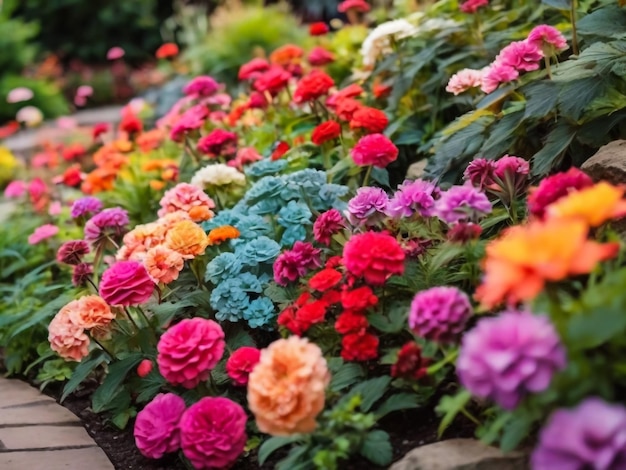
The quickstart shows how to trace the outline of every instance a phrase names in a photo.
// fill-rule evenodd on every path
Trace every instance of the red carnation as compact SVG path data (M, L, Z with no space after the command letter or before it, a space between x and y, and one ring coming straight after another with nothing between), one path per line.
M298 83L293 98L295 103L300 103L313 101L328 93L330 89L334 86L334 82L332 78L324 72L320 70L313 70L312 72L302 78Z
M324 293L321 299L322 301L326 302L330 305L332 305L340 303L341 299L341 292L338 290L332 289L334 290L329 290L325 292Z
M334 325L337 332L341 334L358 333L364 332L369 325L369 324L365 316L361 313L350 310L347 310L338 316L337 320Z
M180 52L178 47L175 43L166 43L160 46L155 53L155 57L158 59L163 59L176 56Z
M371 134L383 132L389 122L387 115L382 110L370 107L362 106L357 110L355 111L350 122L350 129L362 129L366 132Z
M329 258L328 258L326 262L325 267L329 268L333 268L337 267L342 266L342 257L340 256L333 256Z
M331 141L337 138L341 135L341 128L340 124L335 121L330 120L322 123L315 128L312 133L311 139L314 144L320 146L326 142Z
M62 155L65 161L70 161L74 159L77 159L85 155L87 151L80 143L77 143L66 146L62 151Z
M283 326L293 334L298 335L302 335L304 331L303 327L300 323L296 318L296 309L293 305L284 309L278 316L277 321L278 325Z
M232 353L226 363L226 372L236 385L240 385L245 386L248 382L249 375L252 371L255 365L259 362L261 353L259 349L252 347L241 347Z
M129 134L140 133L143 129L143 123L132 111L128 110L123 112L122 118L119 127L120 130Z
M225 156L229 156L236 153L237 139L237 134L219 128L214 130L209 134L201 138L198 142L197 147L199 151L212 157Z
M259 58L254 58L245 64L241 66L239 70L238 75L239 80L248 80L255 79L260 76L263 72L267 71L270 67L269 63L265 59Z
M546 178L542 180L538 187L531 189L528 199L528 207L531 214L538 217L543 217L546 207L572 192L580 190L593 185L593 180L585 173L575 168L571 168L566 172L562 172Z
M96 123L92 129L92 136L94 140L98 138L100 135L104 134L109 131L109 124L107 123Z
M419 379L427 375L427 366L428 362L421 355L422 352L420 347L414 342L409 342L402 347L399 353L396 363L392 366L391 373L392 377L412 379Z
M272 95L276 95L287 86L290 78L291 78L291 74L280 67L274 66L269 69L256 78L253 84L253 88L257 91L263 93L268 92Z
M331 95L326 101L326 105L331 108L335 108L341 100L348 98L355 98L360 96L364 92L363 88L359 85L353 83Z
M324 292L336 286L340 282L342 278L342 274L334 269L327 268L320 271L313 276L309 281L309 287L320 292Z
M374 359L378 356L378 350L379 340L377 336L369 333L362 332L360 333L352 333L343 337L342 344L341 356L344 360L351 361L364 361Z
M351 9L353 9L358 12L364 13L370 11L370 5L364 0L345 0L339 4L338 9L339 12L344 13Z
M63 175L54 178L53 181L56 184L63 184L69 187L76 187L80 185L83 179L83 174L79 164L74 164L67 168L63 174Z
M342 305L345 309L354 310L366 310L366 309L377 305L378 301L378 297L373 292L371 288L367 286L365 286L349 291L343 291L341 299Z
M310 52L307 59L310 64L314 66L323 66L328 64L334 62L335 58L334 54L327 50L319 46L315 46Z
M316 23L312 23L309 27L309 34L312 36L322 36L328 33L330 30L327 24L323 22L314 22Z
M363 107L362 103L352 98L343 98L336 101L336 106L335 111L338 117L342 120L347 121L351 121L353 116L357 111Z
M404 271L405 254L397 240L387 233L368 232L355 235L345 244L343 255L346 268L353 276L364 277L366 282L373 285L383 285L389 276L396 274L401 275Z
M296 319L301 327L303 332L309 329L313 324L322 323L325 319L326 311L330 304L322 300L316 300L303 306L296 313Z
M372 165L380 168L384 168L390 163L396 160L399 152L397 147L385 136L381 134L371 134L361 138L356 145L351 151L351 155L355 163L360 166L368 166Z

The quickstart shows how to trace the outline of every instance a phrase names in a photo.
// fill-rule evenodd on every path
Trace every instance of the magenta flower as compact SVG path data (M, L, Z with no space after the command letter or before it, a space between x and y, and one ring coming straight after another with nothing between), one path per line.
M157 348L158 352L157 361L160 372L167 381L174 385L180 385L189 389L196 387L199 383L208 379L210 372L217 364L222 357L225 347L224 332L217 322L198 317L183 320L169 329L161 336Z
M87 284L88 280L93 274L93 268L91 264L85 263L81 263L74 266L72 277L72 284L77 287L83 286Z
M493 62L483 74L481 90L486 93L490 93L496 90L501 83L506 83L514 80L518 78L519 74L518 70L508 65L497 62Z
M439 191L433 183L419 179L414 181L406 180L403 184L399 185L397 190L387 205L387 214L392 217L397 218L409 217L416 213L424 217L429 217L434 215L435 203L435 197L439 195Z
M389 200L387 194L381 188L369 187L362 187L357 190L357 194L348 203L348 207L346 213L348 219L351 224L357 226L363 225L368 226L375 225L385 217L385 213Z
M503 189L508 193L510 198L512 198L525 191L528 184L528 176L530 172L530 166L528 161L522 158L513 156L505 155L495 162L494 176L499 180Z
M493 178L496 166L494 161L483 158L475 158L467 167L463 175L465 181L469 181L472 185L482 190L485 190L487 186L493 184Z
M566 355L555 328L546 317L535 315L529 312L503 312L497 317L482 319L475 328L466 333L463 337L457 365L457 371L461 382L474 396L491 399L503 408L509 410L514 409L526 394L544 391L550 384L553 375L566 366Z
M277 284L285 286L290 282L293 282L306 274L308 270L321 266L320 254L321 250L314 248L309 242L296 241L292 250L288 250L279 255L273 265L274 279Z
M233 352L226 363L226 371L228 375L235 384L243 386L247 385L250 374L255 366L260 360L261 351L259 349L252 347L241 347Z
M465 293L454 287L434 287L416 294L411 305L408 319L410 328L419 336L429 340L445 343L453 342L463 331L472 312L472 308L468 297Z
M36 228L32 234L28 238L28 242L30 245L34 245L54 236L59 232L59 228L57 226L50 224L46 224Z
M155 285L143 265L136 261L119 261L114 264L103 273L99 288L100 295L109 305L122 306L140 305L148 301L154 291Z
M162 394L156 396L144 409L137 414L134 429L135 442L142 455L152 459L160 459L164 454L177 451L180 447L180 435L179 422L186 408L184 400L180 397L172 393Z
M84 239L94 244L98 243L107 238L119 238L125 233L129 220L127 211L118 207L105 209L94 216L86 222L84 229Z
M106 58L109 60L116 60L122 58L125 54L125 50L120 47L115 46L109 49L107 52Z
M441 195L437 201L435 206L437 215L440 219L449 224L453 224L463 221L475 221L488 214L492 211L492 206L486 195L478 189L466 184L461 186L453 186Z
M571 409L559 409L552 414L541 431L538 444L531 457L533 470L577 470L581 469L598 470L616 470L626 468L626 407L617 404L612 405L595 396L586 399L576 407Z
M182 114L173 126L170 135L171 140L179 142L185 134L194 130L201 128L209 114L208 108L201 103L190 108Z
M237 134L219 128L214 130L209 134L201 138L198 142L197 147L199 151L212 157L235 155L237 148Z
M184 94L188 96L208 96L212 95L219 90L219 85L216 80L209 76L198 76L191 80L183 89Z
M180 421L181 437L181 444L184 455L190 460L194 468L200 470L206 470L230 468L235 462L244 449L247 438L245 430L247 418L244 410L240 405L226 398L220 397L205 397L188 408Z
M27 185L24 181L20 180L14 180L9 183L5 189L4 194L5 198L20 198L26 193L27 189Z
M516 41L503 48L495 59L495 62L511 67L518 71L531 71L539 69L539 63L543 57L543 54L541 50L535 43L527 41Z
M82 261L82 257L90 252L88 243L83 240L74 240L63 243L57 251L57 255L56 257L58 262L70 265L79 265Z
M543 50L545 55L552 55L556 48L557 52L568 48L567 41L563 34L555 28L551 26L543 24L544 25L539 25L532 29L527 38L527 41L534 44L539 48ZM547 49L549 53L545 53Z
M87 217L93 216L98 213L103 209L103 205L101 201L95 197L91 196L87 196L82 198L78 199L72 204L70 212L72 218Z
M487 0L468 0L459 5L460 10L465 13L475 13L481 7L488 5L489 1Z
M327 246L330 245L331 239L333 235L340 232L344 227L344 219L341 213L336 209L331 209L319 215L319 217L315 220L313 227L313 232L315 240L319 243L321 243Z

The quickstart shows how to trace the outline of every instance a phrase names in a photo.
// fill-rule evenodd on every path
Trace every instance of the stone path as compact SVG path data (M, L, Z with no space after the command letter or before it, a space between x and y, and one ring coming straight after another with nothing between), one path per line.
M8 379L0 377L0 470L76 470L86 468L93 470L115 470L103 451L95 443L82 426L80 420L72 413L49 397L41 394L38 390L21 381Z

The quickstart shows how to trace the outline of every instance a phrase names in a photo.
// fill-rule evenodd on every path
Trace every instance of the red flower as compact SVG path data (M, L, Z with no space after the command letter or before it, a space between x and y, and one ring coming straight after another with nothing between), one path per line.
M342 305L345 309L352 310L366 310L366 309L377 305L378 301L378 297L373 292L371 288L367 286L365 286L349 291L343 291L341 299Z
M316 300L303 306L296 313L296 319L303 331L308 330L313 324L322 323L325 319L326 311L329 306L327 302L320 300Z
M300 103L313 101L328 93L330 89L334 86L334 82L332 78L324 72L320 70L313 70L312 72L305 76L298 82L293 99L295 103Z
M65 161L70 161L74 159L77 159L83 156L87 153L86 149L79 143L75 143L67 146L62 150L62 155Z
M289 330L293 334L298 335L302 335L304 331L301 324L296 318L296 309L293 305L284 309L278 316L277 321L278 325L282 326Z
M142 360L137 368L137 375L142 378L146 377L151 371L153 369L153 365L152 361L148 359L143 359L145 360Z
M379 341L378 337L369 333L362 332L360 333L352 333L343 337L342 344L341 356L344 360L351 361L364 361L374 359L378 356L378 349Z
M59 177L55 177L53 181L57 184L61 183L69 187L78 187L82 182L83 178L83 174L79 164L74 164L65 170L65 172Z
M4 139L10 136L16 132L20 129L20 124L16 121L12 121L3 126L0 126L0 139Z
M329 96L326 102L326 105L331 108L335 108L338 104L338 103L347 98L355 98L360 96L364 92L363 88L359 85L353 83Z
M345 0L339 4L338 9L339 12L344 13L351 9L353 9L359 12L364 13L370 11L370 5L364 0Z
M328 33L330 30L327 24L323 22L314 22L316 23L312 23L309 27L309 34L312 36L322 36Z
M375 98L379 99L385 97L389 95L392 89L392 86L388 85L384 85L379 83L375 83L373 86L372 91L375 97Z
M340 124L335 121L330 120L322 123L315 128L312 133L311 139L314 144L320 146L326 142L331 141L335 139L341 135L341 128Z
M396 274L401 275L404 271L405 254L398 242L395 238L385 233L371 232L355 235L345 244L343 254L345 266L349 272L355 276L364 278L367 283L374 285L383 285L389 276Z
M247 385L249 376L255 365L259 362L261 353L259 349L252 347L241 347L232 353L226 363L226 372L236 385Z
M362 106L357 110L355 111L350 122L350 129L362 129L366 132L371 134L383 132L389 122L387 115L382 110L370 107Z
M399 152L398 148L387 137L382 134L371 134L361 138L356 145L351 151L351 155L355 163L360 166L368 166L372 165L380 168L384 168L390 163L396 160Z
M333 256L327 259L325 267L328 268L334 268L342 265L342 258L339 256Z
M347 121L351 121L353 116L357 111L363 107L362 103L352 98L343 98L336 101L336 106L335 111L338 117L342 120Z
M267 71L270 67L269 63L265 59L259 58L254 58L245 64L241 66L239 70L238 75L239 80L251 80L255 79L260 76L263 72Z
M291 148L288 143L283 141L280 141L275 144L275 146L271 155L271 160L278 160L284 156L290 149Z
M528 199L528 207L531 214L538 217L543 217L546 207L570 193L593 185L592 179L582 171L575 168L572 168L566 172L558 173L542 180L538 187L531 189Z
M475 240L479 238L482 232L482 228L480 225L469 222L462 222L455 225L448 231L447 236L448 240L459 243L466 243L471 240Z
M252 92L246 105L251 109L265 109L268 105L268 101L266 97L262 93L258 92Z
M123 112L121 121L119 125L120 130L129 134L140 133L143 129L143 123L131 110L127 110Z
M309 281L309 287L320 292L324 292L336 286L340 282L342 278L342 274L334 269L327 268L320 271L313 276Z
M158 59L163 59L176 56L179 52L178 46L174 43L169 42L162 45L156 50L155 57Z
M236 151L237 139L237 135L234 133L219 128L214 130L209 134L201 138L198 142L197 147L199 151L212 157L225 156L233 155Z
M332 305L340 303L341 299L341 292L338 290L329 290L325 292L320 300L326 302L330 305Z
M369 325L369 324L365 316L361 313L351 310L347 310L338 316L337 320L334 325L337 332L341 334L358 333L364 332Z
M268 92L272 95L277 95L280 91L286 87L291 77L291 74L283 69L284 68L274 66L269 69L258 77L253 84L254 89L262 93Z
M329 51L319 46L315 46L310 52L307 58L309 63L314 66L323 66L328 64L334 62L335 58L333 54Z
M415 342L409 342L402 347L399 353L396 363L392 366L391 373L392 377L414 379L419 379L427 375L427 367L428 361L421 356L421 349Z
M101 135L109 131L109 124L107 123L96 123L92 129L92 136L94 140L98 138Z

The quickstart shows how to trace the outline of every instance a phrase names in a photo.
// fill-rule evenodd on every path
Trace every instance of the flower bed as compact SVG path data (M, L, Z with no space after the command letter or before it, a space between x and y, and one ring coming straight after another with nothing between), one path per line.
M48 326L49 348L72 365L63 396L68 396L91 374L101 383L92 396L92 408L120 428L132 425L137 448L151 460L176 452L193 468L228 468L254 456L260 465L273 458L277 469L346 468L345 460L360 458L365 466L385 466L398 457L391 440L399 411L425 417L434 408L440 417L439 437L455 422L470 423L480 438L508 450L533 441L532 468L621 468L623 455L620 393L625 275L623 244L610 223L626 214L625 188L593 180L575 167L541 179L559 157L549 152L551 130L541 151L551 163L501 153L483 158L465 131L489 112L504 123L519 96L506 84L528 71L537 86L551 86L560 72L574 69L574 57L556 66L552 62L568 44L559 30L547 25L525 28L522 39L505 46L486 70L464 70L446 80L452 107L460 104L455 95L479 87L485 93L471 119L433 123L441 132L435 150L468 137L458 156L474 153L457 184L425 179L404 180L408 154L417 148L404 129L421 97L406 88L406 101L382 83L405 72L388 70L380 55L401 47L443 28L420 16L417 25L402 19L377 27L362 46L365 68L378 64L365 83L337 84L328 66L296 45L286 45L241 67L241 95L230 94L211 76L196 76L184 87L185 96L151 129L146 129L136 102L127 106L113 140L97 125L87 146L50 147L34 158L37 165L55 169L57 186L76 190L59 194L42 179L12 182L4 194L24 199L47 220L30 235L29 244L56 248L56 273L65 293L37 316L39 322L54 314ZM451 15L480 14L484 2L467 2ZM358 22L364 1L342 6ZM330 45L318 27L313 29L317 48ZM585 18L587 29L600 16L604 6ZM4 336L17 338L26 329L19 326ZM610 414L615 420L587 418ZM560 438L564 426L573 438Z

